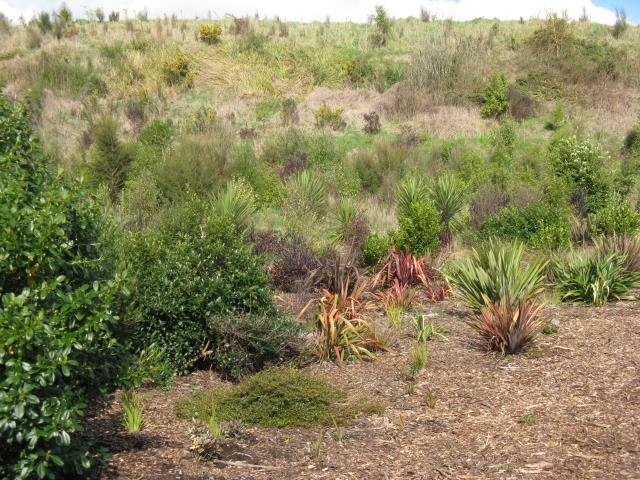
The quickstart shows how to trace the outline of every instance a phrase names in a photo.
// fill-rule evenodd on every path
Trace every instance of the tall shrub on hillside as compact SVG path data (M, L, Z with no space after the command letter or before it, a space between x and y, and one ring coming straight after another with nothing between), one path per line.
M111 330L116 320L111 305L117 288L102 267L97 216L77 184L66 184L59 175L53 174L31 137L28 121L22 109L0 99L0 349L0 478L24 479L37 477L68 478L64 472L79 471L89 466L89 453L86 447L78 443L76 435L89 398L108 386L113 379L118 350Z

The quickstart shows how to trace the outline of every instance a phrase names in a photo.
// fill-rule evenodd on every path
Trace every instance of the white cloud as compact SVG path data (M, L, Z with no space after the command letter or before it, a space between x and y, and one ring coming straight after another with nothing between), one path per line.
M194 0L184 0L179 3L166 0L111 0L66 0L68 4L77 16L83 15L86 10L101 7L107 10L127 10L130 16L146 8L151 16L175 13L184 18L199 16L204 18L210 10L214 18L222 18L225 14L242 15L252 15L257 12L264 16L278 16L291 20L322 20L328 16L334 20L366 21L377 3L384 5L392 16L398 17L417 16L421 5L441 19L468 20L479 17L489 18L510 19L544 17L550 12L565 13L574 20L580 17L585 9L592 21L611 25L615 20L614 12L605 8L594 5L591 0L398 0L392 2L383 0L326 0L322 2L310 2L302 0L271 0L264 2L257 0L218 0L214 2L205 2ZM30 4L20 0L0 0L0 10L15 20L21 15L29 19L35 11L45 9L50 10L58 6L60 2L49 0L35 0Z

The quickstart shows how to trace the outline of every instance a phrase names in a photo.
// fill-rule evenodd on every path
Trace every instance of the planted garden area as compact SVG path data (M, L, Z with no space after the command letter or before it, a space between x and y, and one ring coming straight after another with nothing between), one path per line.
M636 478L640 469L640 374L640 302L640 123L639 112L640 30L621 15L613 27L559 17L514 22L434 20L425 9L418 18L392 19L379 7L367 25L325 22L293 23L257 17L189 22L174 17L125 19L99 10L80 20L63 8L15 26L0 15L0 400L0 478L272 479L277 478Z

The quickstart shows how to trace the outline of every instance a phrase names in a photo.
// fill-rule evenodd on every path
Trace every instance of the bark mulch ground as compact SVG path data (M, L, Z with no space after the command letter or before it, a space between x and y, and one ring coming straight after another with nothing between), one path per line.
M355 393L364 393L388 403L384 414L360 419L344 429L344 438L339 442L334 428L268 430L248 427L243 438L231 441L218 461L200 461L189 451L190 441L186 432L190 422L175 417L174 402L202 388L214 388L222 383L214 373L202 371L180 378L170 390L145 390L144 430L138 434L127 434L121 426L120 408L114 399L101 409L89 423L88 435L113 453L107 466L94 473L94 478L115 479L229 479L246 480L281 479L572 479L640 479L640 302L617 303L601 308L568 306L548 307L543 315L560 323L557 334L541 336L536 348L523 355L503 358L481 351L470 343L471 331L460 319L460 309L446 302L426 308L432 319L449 330L448 336L429 341L429 365L417 378L414 393L409 394L404 376L412 343L409 330L397 333L389 353L382 354L377 361L338 367L331 364L317 364L308 368ZM428 406L429 391L436 402L433 409Z

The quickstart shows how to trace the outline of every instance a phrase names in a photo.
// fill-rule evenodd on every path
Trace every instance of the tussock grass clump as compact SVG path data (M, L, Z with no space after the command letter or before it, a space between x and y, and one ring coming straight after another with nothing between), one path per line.
M177 402L177 415L187 418L191 417L206 421L215 413L220 421L240 421L248 425L255 425L268 428L307 427L331 425L335 422L341 424L361 415L381 413L384 409L383 404L364 398L357 402L349 401L347 392L342 388L332 384L326 380L295 369L268 369L245 379L240 383L230 388L198 393L189 399Z

